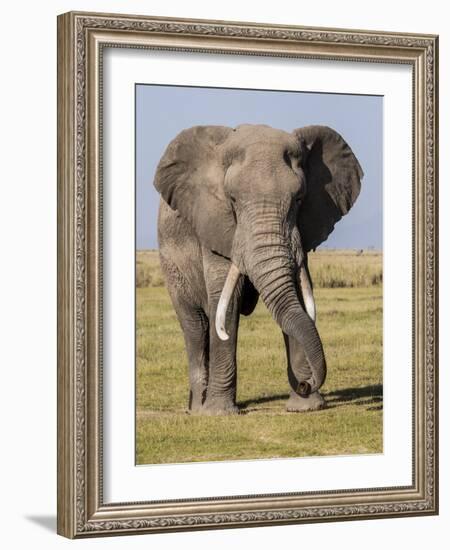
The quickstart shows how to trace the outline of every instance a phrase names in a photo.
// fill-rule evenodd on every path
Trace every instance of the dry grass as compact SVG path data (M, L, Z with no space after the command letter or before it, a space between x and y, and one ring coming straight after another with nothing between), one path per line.
M157 250L144 250L140 251L137 251L136 262L136 288L158 287L162 287L165 285L163 275L161 271L159 259L159 254Z
M315 288L360 288L372 286L380 286L382 282L382 253L373 251L341 250L320 250L309 254L309 263L311 274ZM154 250L137 251L136 280L137 288L158 287L164 286L164 280L160 268L158 251Z
M333 250L321 250L309 254L309 263L311 275L315 288L360 288L374 286L380 286L382 283L382 255L379 251Z

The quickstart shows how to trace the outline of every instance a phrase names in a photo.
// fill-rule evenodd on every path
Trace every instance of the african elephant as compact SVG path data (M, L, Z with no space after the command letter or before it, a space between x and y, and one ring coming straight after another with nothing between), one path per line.
M283 332L287 356L287 366L290 389L287 410L296 412L323 408L325 402L319 391L326 377L326 363L322 344L315 325L315 307L306 254L326 240L337 222L349 211L359 194L363 172L352 150L337 132L327 126L311 126L297 129L290 133L263 125L245 125L234 128L219 126L196 126L180 132L168 146L157 167L154 184L161 196L158 220L158 234L161 264L171 299L183 331L189 364L189 411L205 414L226 414L238 412L236 401L236 347L240 314L249 315L254 310L259 296Z

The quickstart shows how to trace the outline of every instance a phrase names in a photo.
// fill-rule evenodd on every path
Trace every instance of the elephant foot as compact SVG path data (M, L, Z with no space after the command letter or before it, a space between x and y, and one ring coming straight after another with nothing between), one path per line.
M205 390L203 390L199 392L193 392L192 389L189 393L188 412L188 413L193 414L201 412L201 411L203 404Z
M239 409L233 401L228 398L218 397L207 397L206 400L201 408L198 412L204 415L226 415L239 414Z
M292 391L291 391L289 399L286 405L287 412L299 412L314 411L322 409L326 407L326 403L324 399L321 394L317 391L313 393L306 397L303 397Z

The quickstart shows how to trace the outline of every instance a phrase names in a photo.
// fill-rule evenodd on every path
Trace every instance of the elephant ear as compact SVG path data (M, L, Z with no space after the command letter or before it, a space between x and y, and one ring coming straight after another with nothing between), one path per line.
M223 126L197 126L184 130L178 134L168 146L158 165L154 181L154 185L168 205L190 223L202 244L225 257L230 257L235 227L235 222L231 206L225 196L223 187L225 170L219 148L233 130Z
M306 149L306 157L303 163L303 167L306 177L307 191L305 199L299 210L298 219L298 225L302 240L303 248L307 251L314 249L324 241L333 230L335 225L350 209L359 195L363 173L361 166L350 148L339 133L326 126L310 126L294 130L294 135L300 140L302 149Z

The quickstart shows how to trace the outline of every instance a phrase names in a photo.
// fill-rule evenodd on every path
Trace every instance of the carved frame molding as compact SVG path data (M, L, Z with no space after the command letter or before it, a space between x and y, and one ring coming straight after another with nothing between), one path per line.
M58 17L58 533L71 538L98 535L209 528L217 528L433 514L438 512L437 323L437 236L437 116L438 40L436 36L282 26L244 23L69 12ZM413 220L414 308L414 466L412 486L296 494L266 495L159 502L103 504L102 497L101 368L102 285L101 102L102 70L102 49L106 46L209 52L229 54L282 56L411 64L413 68L414 172Z

